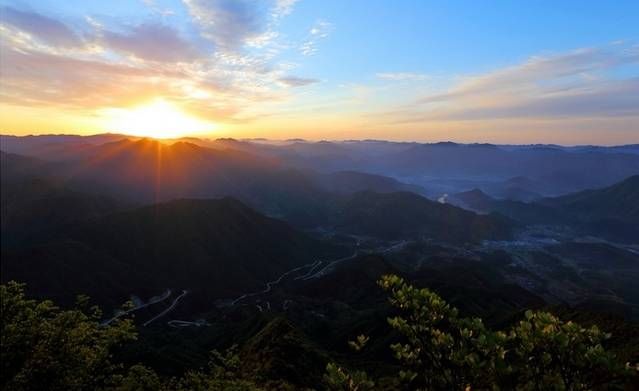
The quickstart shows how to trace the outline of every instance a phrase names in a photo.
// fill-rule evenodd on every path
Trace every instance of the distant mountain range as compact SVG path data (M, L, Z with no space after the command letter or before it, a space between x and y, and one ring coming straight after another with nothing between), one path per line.
M213 149L181 141L169 145L147 139L133 140L127 139L93 146L84 146L81 152L74 150L74 159L53 162L4 153L2 175L7 201L5 205L8 212L13 214L10 199L26 200L35 196L22 194L29 188L24 181L47 183L64 189L68 193L96 194L130 205L142 205L180 198L212 198L232 196L269 215L283 219L297 226L306 228L329 227L342 231L391 238L407 234L468 241L508 236L508 223L491 217L479 217L448 205L440 205L416 194L403 194L398 192L424 192L421 187L400 182L395 179L378 175L349 171L326 173L285 167L277 158L259 156L232 149ZM371 218L384 219L395 226L411 215L414 222L391 235L373 228L378 224L357 215L360 204L370 207ZM13 209L25 209L22 205L17 205ZM51 221L49 227L56 227Z
M534 189L522 188L544 196L554 196L585 189L608 186L629 176L639 174L639 144L606 147L598 146L518 145L464 144L445 142L428 144L411 142L394 142L375 140L324 141L316 142L296 140L273 142L266 140L205 139L186 138L165 141L172 144L181 141L212 149L240 151L276 161L283 166L303 170L311 170L323 172L346 171L355 171L394 177L398 180L422 186L428 191L433 179L448 179L482 181L487 184L503 181L516 177L525 177L536 184ZM128 138L133 141L139 138L113 134L86 136L0 136L0 147L3 151L51 160L64 160L76 155L89 152L91 147ZM452 192L458 192L478 187L465 185L457 186ZM528 193L521 200L531 199Z

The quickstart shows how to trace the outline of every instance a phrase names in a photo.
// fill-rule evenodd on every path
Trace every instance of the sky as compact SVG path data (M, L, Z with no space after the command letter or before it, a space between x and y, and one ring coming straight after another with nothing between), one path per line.
M368 139L510 143L611 144L639 143L639 1L505 1L257 0L17 0L0 2L0 134L77 133L119 132L162 137L190 135L212 137L327 140Z

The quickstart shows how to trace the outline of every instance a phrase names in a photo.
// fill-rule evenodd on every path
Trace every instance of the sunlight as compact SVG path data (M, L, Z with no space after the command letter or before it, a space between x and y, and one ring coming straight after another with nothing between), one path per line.
M176 106L162 99L157 99L150 103L129 109L109 109L103 110L107 127L112 131L125 133L136 136L158 138L164 139L169 138L176 138L199 133L209 132L215 130L215 124L197 119L183 112Z

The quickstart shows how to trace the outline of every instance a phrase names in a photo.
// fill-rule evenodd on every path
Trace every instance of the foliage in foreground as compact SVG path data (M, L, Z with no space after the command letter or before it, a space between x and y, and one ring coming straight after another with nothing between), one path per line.
M584 328L574 322L564 322L549 313L527 311L524 318L508 331L493 332L485 327L481 319L459 317L458 311L430 290L414 288L398 276L384 276L378 283L390 296L390 303L402 313L388 319L389 324L404 337L404 342L391 345L394 355L403 364L394 387L399 388L433 390L581 390L621 388L629 376L637 376L637 368L619 365L613 354L604 349L603 344L610 336L596 327ZM362 371L352 373L334 364L329 364L325 378L329 388L339 390L364 390L374 388L374 384ZM368 338L361 336L350 345L360 351Z
M95 307L87 308L87 300L82 298L75 309L62 310L49 301L39 301L27 299L24 294L24 285L13 282L0 286L1 319L0 356L0 389L7 390L111 390L117 391L172 390L226 390L245 391L258 389L251 380L240 378L240 362L234 348L223 354L213 352L208 369L189 372L179 379L162 379L152 370L141 365L137 365L127 368L113 360L114 351L125 343L134 340L137 334L131 320L116 320L107 325L100 325L101 312Z
M527 312L525 318L505 332L494 332L486 328L480 319L460 317L457 310L428 289L416 289L397 276L384 276L378 284L389 293L391 304L399 310L399 315L388 319L390 325L404 337L404 341L390 346L403 369L395 379L372 379L363 371L350 371L332 363L327 366L325 377L326 388L338 390L366 390L378 388L441 390L560 390L613 389L627 381L627 376L636 376L638 368L623 368L602 345L609 336L594 327L586 329L572 322L563 322L551 314L540 312ZM286 383L285 379L270 383L263 383L242 373L243 364L236 349L232 348L223 354L213 351L208 368L188 372L180 378L164 378L142 365L126 367L114 360L118 347L137 338L132 320L116 320L107 325L100 325L101 312L82 298L75 309L62 310L49 301L30 300L25 297L23 285L11 282L0 286L1 317L0 372L0 388L8 390L104 390L123 391L146 390L182 391L191 390L248 390L294 388ZM364 350L369 338L361 336L348 344L356 351Z
M119 321L108 327L101 327L99 321L101 314L97 308L85 308L86 300L80 300L76 310L62 311L50 301L39 302L25 298L23 285L11 282L0 286L1 314L2 319L1 340L1 373L0 382L3 389L21 390L34 389L96 389L114 386L120 382L118 374L123 368L111 361L113 349L135 338L134 325L128 320Z

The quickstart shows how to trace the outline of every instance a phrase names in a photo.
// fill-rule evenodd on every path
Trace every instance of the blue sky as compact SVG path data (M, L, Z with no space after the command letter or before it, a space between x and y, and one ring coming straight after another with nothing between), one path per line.
M161 98L188 114L215 125L210 136L331 139L342 138L366 138L508 142L540 142L613 144L639 141L639 1L456 1L178 0L54 1L2 0L0 18L4 38L2 44L0 114L11 113L11 118L0 123L0 132L42 132L44 124L28 120L38 113L57 113L50 126L53 131L110 132L107 114Z
M311 71L320 72L327 67L338 78L351 79L363 74L376 74L380 69L438 74L483 72L522 61L530 55L566 51L577 48L605 45L613 41L625 39L637 39L639 31L639 2L633 1L606 2L536 1L531 2L517 1L399 1L395 2L371 1L367 2L344 1L340 2L314 2L300 3L298 9L303 18L282 25L293 33L302 29L305 21L314 17L330 21L336 26L335 37L323 46L320 60L311 64ZM344 67L333 60L342 57L348 58L348 66Z

